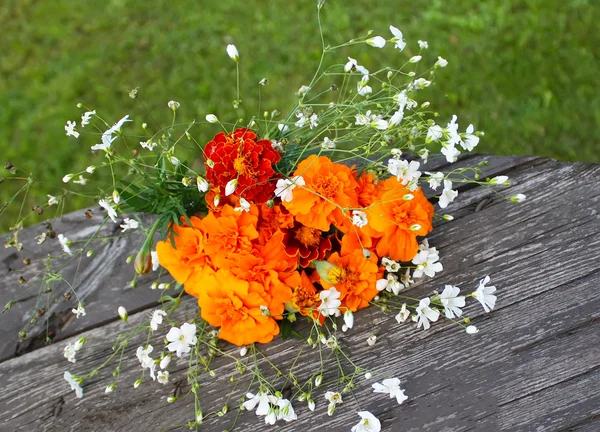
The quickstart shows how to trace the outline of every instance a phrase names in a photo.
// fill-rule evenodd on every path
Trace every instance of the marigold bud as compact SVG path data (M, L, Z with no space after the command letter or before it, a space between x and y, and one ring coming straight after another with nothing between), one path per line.
M134 266L136 273L141 275L146 274L152 269L152 257L150 251L142 248L137 255L135 259Z

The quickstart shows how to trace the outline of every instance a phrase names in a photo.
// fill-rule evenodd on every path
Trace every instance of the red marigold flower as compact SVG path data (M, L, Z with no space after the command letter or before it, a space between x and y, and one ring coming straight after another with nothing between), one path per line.
M286 253L291 256L298 254L300 267L308 267L311 261L316 260L323 260L328 251L332 250L332 244L330 238L322 236L323 232L315 228L308 227L296 222L292 228L281 230L284 232L283 241Z
M237 179L238 183L235 191L235 195L242 197L250 202L262 203L273 197L275 183L271 181L275 173L273 166L280 161L280 154L272 148L272 143L268 140L257 140L257 134L249 129L241 128L230 134L219 133L205 146L205 156L207 160L207 178L213 187L221 196L225 196L226 186L229 181Z

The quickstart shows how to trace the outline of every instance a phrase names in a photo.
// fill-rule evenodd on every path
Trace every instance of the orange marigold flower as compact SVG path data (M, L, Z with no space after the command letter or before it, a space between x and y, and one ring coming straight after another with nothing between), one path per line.
M260 204L259 207L260 217L258 222L259 238L259 243L264 244L278 232L290 228L294 225L294 218L284 207L278 204L271 207L265 204Z
M377 264L378 257L373 253L369 259L364 257L362 250L355 250L351 253L341 257L338 253L332 254L328 261L339 269L335 272L331 270L330 275L336 278L334 280L326 281L322 279L322 284L325 290L334 286L341 293L340 298L342 302L341 310L345 307L354 312L357 310L368 306L370 301L379 293L376 287L376 283L383 273L379 268Z
M357 207L358 203L357 191L358 187L354 174L348 166L334 163L328 158L324 156L311 155L299 164L293 176L302 176L305 182L305 186L298 186L294 189L292 201L282 203L299 222L308 227L318 229L322 231L328 231L331 223L337 224L344 219L342 208Z
M295 272L287 281L292 290L292 297L287 309L293 312L299 312L305 316L311 314L311 311L316 312L315 317L320 313L316 309L316 305L320 300L315 287L310 279L304 271L301 273Z
M227 183L231 180L237 179L238 183L235 194L244 198L250 202L260 203L265 202L272 197L275 187L275 183L271 181L275 173L273 166L279 162L281 154L274 150L270 141L266 140L258 140L256 133L249 129L241 128L230 134L219 133L206 146L204 150L207 161L207 172L206 176L212 187L218 189L217 193L224 197Z
M252 241L258 238L257 226L258 218L258 211L256 206L252 205L249 212L241 211L237 211L229 205L224 205L219 216L217 216L211 211L203 220L204 231L206 234L206 240L204 244L204 251L210 258L213 268L227 268L234 264L237 260L238 254L244 252L248 253L252 251L253 246Z
M202 220L196 217L190 217L191 227L186 224L181 226L173 225L172 229L175 234L171 234L166 240L158 242L156 246L159 261L162 267L166 268L177 282L184 284L193 273L195 268L204 266L206 258L204 247L206 243L206 237Z
M274 318L262 312L261 307L267 306L262 293L246 281L236 278L228 269L221 269L202 279L203 286L198 301L202 318L211 325L219 327L219 338L238 346L247 345L255 342L262 343L269 343L275 335L279 334L279 327Z
M417 236L423 236L432 231L432 219L434 212L433 206L427 199L420 188L412 192L400 185L395 177L391 177L380 184L377 202L370 207L367 212L369 220L368 228L379 232L382 236L376 247L377 255L382 256L387 256L394 260L406 262L411 261L418 252ZM410 200L404 200L403 197L408 194L412 194L414 198Z
M377 190L376 183L376 176L372 173L364 173L357 181L359 186L358 193L358 202L359 206L365 208L370 206L373 202L377 194L376 191Z
M299 262L300 266L305 267L309 266L310 262L314 260L321 260L325 258L326 253L332 249L332 244L329 237L324 237L322 231L318 229L307 227L297 222L292 227L284 231L283 242L287 254L291 256L299 255Z

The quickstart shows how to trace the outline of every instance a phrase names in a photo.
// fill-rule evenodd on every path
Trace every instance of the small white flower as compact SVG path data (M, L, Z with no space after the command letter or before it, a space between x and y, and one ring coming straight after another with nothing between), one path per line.
M408 185L408 190L414 190L413 186L419 187L417 183L422 173L419 171L420 163L416 161L407 162L407 160L391 159L388 162L388 172L392 175L396 176L397 180L404 186Z
M428 131L426 137L426 141L429 142L436 141L442 138L443 136L443 129L438 125L433 125L428 128Z
M51 195L47 195L48 199L48 206L57 205L61 202L60 201L57 197Z
M393 26L390 26L390 30L393 36L394 37L390 40L395 43L395 48L399 49L401 51L405 48L406 44L403 39L403 34L400 30Z
M238 184L238 180L236 179L231 179L226 185L225 192L225 196L228 196L234 193L237 188Z
M72 136L76 138L78 138L80 134L74 129L76 125L76 122L68 121L64 128L67 136Z
M332 349L332 350L338 347L337 339L335 336L331 336L328 338L322 337L320 342L328 348Z
M357 424L352 427L351 432L381 432L381 423L374 415L367 411L360 411L356 413L361 417L361 421Z
M344 69L347 72L354 70L355 70L364 75L368 75L369 71L362 66L358 65L357 61L351 57L347 57L349 61L345 64Z
M410 316L410 311L407 310L407 304L403 303L401 308L397 315L396 314L395 318L398 323L402 323L406 321Z
M309 127L311 130L317 127L318 125L318 115L314 113L310 116L309 121Z
M82 303L80 301L76 309L72 309L72 313L76 315L76 318L78 318L81 316L85 316L86 314L85 308L84 308Z
M342 396L341 394L337 392L328 391L324 394L325 398L329 403L328 408L328 415L331 416L333 415L336 405L343 403Z
M492 185L504 185L508 180L508 176L501 175L503 176L497 176L489 180L488 183Z
M151 253L152 265L152 271L157 271L160 266L160 264L158 258L158 254L156 251L152 251Z
M390 379L385 379L380 383L374 383L372 386L374 393L383 393L387 394L392 398L396 398L398 404L401 404L409 398L404 394L404 390L400 388L400 379L396 378L388 378Z
M210 186L209 182L204 178L201 176L197 176L196 181L197 181L197 185L199 192L206 192L209 190Z
M414 283L414 280L411 278L410 269L406 269L406 271L405 273L401 275L400 280L405 287L407 287Z
M149 368L151 378L154 380L156 379L155 372L156 366L156 362L151 358L149 354L153 351L153 345L149 345L145 348L141 346L137 348L136 355L143 369Z
M240 351L240 355L241 357L245 357L248 352L248 351L247 347L242 347Z
M384 265L385 266L387 271L390 272L394 272L394 273L400 270L400 268L401 268L399 263L386 257L382 257L382 265Z
M156 146L159 145L155 142L149 140L149 141L144 142L140 142L140 146L149 150L149 151L153 151Z
M88 111L83 114L81 118L81 126L82 128L88 124L89 124L92 116L96 114L96 111L94 110L92 111Z
M360 228L365 227L368 223L368 219L366 213L361 211L356 210L352 210L352 224Z
M277 406L279 407L279 411L277 416L277 420L283 420L289 422L298 419L292 406L290 400L281 398L277 401Z
M428 49L428 42L426 41L418 40L418 44L421 49Z
M366 372L364 378L368 380L372 378L372 374L371 372L367 372L367 374Z
M327 137L325 137L323 143L321 144L321 148L325 150L332 150L336 148L336 146L335 142Z
M67 183L72 180L71 179L75 176L73 174L69 174L65 175L62 179L62 182Z
M465 134L464 141L461 141L460 144L464 149L468 151L472 151L478 144L480 140L478 136L473 133L474 132L474 128L472 124L470 124L467 129Z
M268 414L270 407L270 403L271 397L268 393L264 392L260 392L255 395L251 393L247 393L246 396L249 400L245 401L243 404L244 409L248 411L253 411L256 407L256 416L265 416Z
M447 160L449 163L453 163L457 161L458 157L461 153L460 151L456 149L454 145L449 145L447 144L442 147L441 152L441 153L445 155Z
M196 330L196 326L193 324L185 323L179 328L175 327L171 328L165 338L170 342L166 348L172 352L176 352L177 356L180 357L185 353L190 352L191 348L189 348L197 343Z
M168 102L168 108L169 108L174 111L175 111L180 107L180 103L176 101L172 100Z
M448 180L444 180L444 188L441 195L439 199L439 204L440 208L446 208L450 203L454 201L459 192L452 189L452 182Z
M162 324L164 316L168 316L166 312L162 310L154 310L152 314L152 319L151 317L150 325L151 329L155 331L158 329L158 325Z
M422 58L422 56L421 55L418 55L414 56L409 59L409 63L418 63Z
M478 328L477 327L473 325L468 325L465 330L467 334L475 334L479 332Z
M297 96L304 96L310 89L310 87L305 85L302 85L298 90L296 93Z
M212 123L217 123L219 121L216 115L212 114L207 114L205 118L207 122Z
M230 58L236 62L240 61L239 60L239 53L235 45L231 44L229 44L226 49L227 54Z
M310 119L309 118L305 113L301 112L297 112L295 116L299 119L294 123L297 127L301 128L309 124L310 123Z
M128 318L128 313L125 307L121 306L119 306L117 311L119 316L122 320L126 322Z
M386 45L386 41L383 37L379 36L375 36L377 37L370 38L366 40L366 43L370 45L371 46L378 48L382 48Z
M69 343L65 346L63 354L66 359L70 362L75 363L76 361L76 355L77 353L82 347L85 342L85 338L81 338L76 341L77 342L71 343Z
M424 173L430 176L427 180L431 189L436 190L442 183L445 177L444 173L440 172L434 173L426 172Z
M138 228L140 223L136 220L128 218L125 218L120 226L124 232L128 230L133 230Z
M60 244L63 251L69 255L73 255L71 250L70 247L70 242L67 237L66 237L62 234L58 234L57 238Z
M73 181L73 183L77 184L84 185L87 183L87 179L86 179L81 175L79 175L78 179Z
M377 336L376 335L372 335L367 338L367 342L366 340L368 346L374 346L377 340Z
M447 60L443 58L438 56L438 59L436 63L435 62L435 67L443 68L447 66L448 65L448 61Z
M339 306L342 304L339 298L341 294L334 286L326 290L322 290L319 295L321 302L318 307L318 309L323 316L340 315Z
M92 165L93 166L89 166L86 168L86 172L90 174L93 174L95 172L96 168L96 167Z
M234 211L247 212L249 212L251 205L246 199L242 198L240 198L240 203L239 207L234 208Z
M166 355L161 359L161 360L159 365L162 370L166 369L170 363L172 359L172 355L170 354Z
M423 162L423 163L427 163L429 154L429 149L425 148L422 148L418 153L421 158L422 158Z
M403 110L399 110L395 112L394 113L389 120L389 124L393 126L398 126L401 122L403 120L404 112Z
M511 197L510 200L511 201L516 203L520 203L524 201L526 198L527 197L523 194L518 194L516 195Z
M446 318L451 319L455 317L459 317L463 314L461 308L465 306L465 296L458 296L460 290L458 287L450 285L445 285L443 292L439 295L439 299L444 307L445 314Z
M114 209L111 204L109 204L106 200L102 199L100 200L99 201L99 205L107 211L108 215L112 221L116 223L117 213Z
M436 273L443 271L443 267L439 261L439 255L436 248L424 248L418 252L416 256L413 258L412 263L416 265L417 267L413 273L414 278L420 278L424 274L432 278Z
M368 94L372 93L372 88L368 85L369 79L369 75L364 75L361 80L357 83L357 91L359 95L364 96L368 95Z
M393 293L397 295L405 287L399 281L397 276L392 273L388 273L387 278L381 279L376 282L376 289L380 291L386 290Z
M490 277L486 275L484 279L480 280L479 286L476 291L470 294L481 303L486 313L491 311L495 306L497 298L493 293L497 290L495 286L486 286L486 284L490 282Z
M354 321L354 316L352 312L353 311L348 310L344 313L343 317L345 325L348 329L354 328L353 327Z
M111 393L115 390L116 386L116 384L114 383L110 384L105 388L105 393L107 394Z
M417 328L422 326L424 330L430 329L430 321L434 322L438 320L439 316L440 315L438 311L429 307L430 303L430 298L428 297L420 300L419 305L416 309L417 317Z
M167 371L158 371L157 374L157 381L161 384L167 384L169 379L169 372Z
M280 179L277 181L276 188L274 192L275 196L280 198L284 202L291 202L293 198L293 189L297 186L305 186L305 181L302 176L296 176L290 180L291 179Z
M289 127L287 125L283 124L278 124L278 130L283 134L289 132Z
M427 80L423 78L418 78L413 82L409 84L409 89L412 90L420 90L428 87L431 85L431 81Z
M83 397L83 390L81 386L80 385L82 381L80 378L74 375L67 371L65 371L64 374L64 379L70 384L71 388L71 390L75 390L76 394L76 397L81 398Z

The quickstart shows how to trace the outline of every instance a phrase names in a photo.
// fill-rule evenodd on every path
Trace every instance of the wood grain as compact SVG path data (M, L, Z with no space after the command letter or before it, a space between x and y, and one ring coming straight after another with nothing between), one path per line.
M323 395L336 369L332 367L316 397L317 410L311 414L303 403L294 403L300 420L275 427L282 431L321 429L329 431L348 431L359 419L355 411L365 408L381 419L384 431L535 431L600 430L600 421L600 255L600 166L580 163L566 164L544 159L490 159L491 175L508 174L513 184L501 191L508 196L524 192L529 200L518 206L500 199L493 190L481 187L463 187L458 200L445 210L456 218L450 222L440 222L430 237L430 244L438 247L445 270L435 279L420 280L410 291L410 296L421 297L452 282L465 293L473 291L479 279L488 273L499 290L497 308L489 315L473 300L464 310L481 332L469 336L451 323L442 320L425 332L414 329L412 324L398 325L392 316L370 309L357 313L355 328L342 341L343 346L360 365L378 368L401 378L410 400L402 405L370 392L371 381L363 379L331 418L327 416ZM74 366L61 356L66 340L0 363L0 382L4 383L0 399L0 430L85 431L189 430L180 426L193 418L192 398L169 404L165 400L180 382L185 391L187 365L184 359L170 365L171 381L166 387L148 379L135 391L131 384L142 375L134 350L146 341L146 334L139 334L127 349L118 389L107 396L104 391L111 369L86 382L84 399L76 399L61 375L65 369L78 374L110 355L113 335L149 317L145 310L131 316L129 325L113 319L110 323L97 322L93 329L83 332L89 340ZM207 410L222 408L232 385L228 382L233 370L230 361L220 357L213 366L216 376L201 383ZM250 376L237 376L238 388L229 404L231 413L222 418L207 418L203 430L220 431L231 426L238 399L246 392ZM275 363L284 367L292 363L301 342L279 340L262 348ZM309 349L295 372L301 379L311 377L318 351ZM241 413L237 430L259 431L265 428L261 419L250 413ZM192 317L197 311L194 300L189 298L177 313L180 318ZM162 346L166 325L151 340L156 349ZM371 333L379 336L376 346L368 347L365 341ZM115 265L103 278L123 270ZM11 326L3 314L0 323ZM230 349L230 354L238 356L238 349Z

